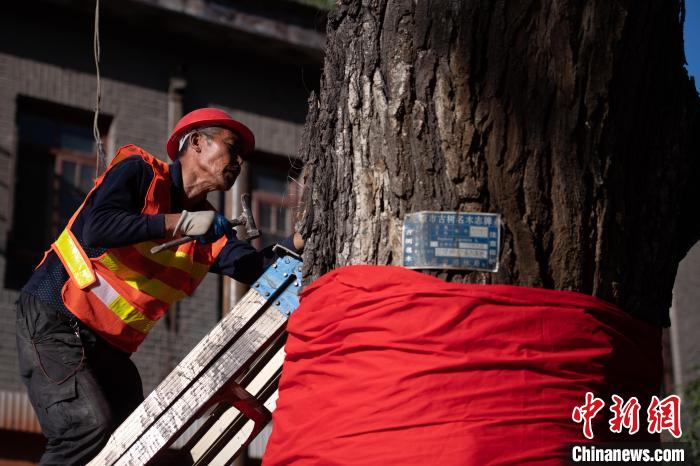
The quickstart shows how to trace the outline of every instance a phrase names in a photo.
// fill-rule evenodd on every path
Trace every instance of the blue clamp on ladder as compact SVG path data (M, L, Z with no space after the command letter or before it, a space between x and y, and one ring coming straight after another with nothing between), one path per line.
M266 270L263 274L252 286L261 296L272 302L275 306L283 315L288 316L298 308L299 304L299 291L301 288L301 281L302 261L300 256L294 252L280 245L275 245L273 249L281 257Z

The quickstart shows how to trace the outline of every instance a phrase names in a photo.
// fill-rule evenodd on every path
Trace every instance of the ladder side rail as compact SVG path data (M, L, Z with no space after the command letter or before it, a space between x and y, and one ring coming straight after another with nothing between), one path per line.
M276 337L284 328L286 318L274 306L268 308L243 337L238 339L230 349L216 361L212 367L194 381L192 385L146 430L114 464L129 466L143 463L151 459L163 448L174 440L174 436L188 424L200 410L202 405L208 403L229 380L237 375L237 371L244 367L246 363L258 353L263 345L272 338Z

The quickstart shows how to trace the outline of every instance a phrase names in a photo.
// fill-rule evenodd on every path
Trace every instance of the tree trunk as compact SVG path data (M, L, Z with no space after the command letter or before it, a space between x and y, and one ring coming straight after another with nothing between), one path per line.
M683 0L560 0L544 1L442 0L341 0L329 18L325 66L319 95L311 98L301 155L306 163L303 233L306 237L305 276L307 281L337 267L352 264L401 264L401 226L405 214L422 210L464 211L501 213L503 225L499 272L430 272L448 281L518 285L576 291L600 297L651 323L668 326L668 309L678 263L698 239L700 228L695 201L700 200L698 155L700 127L698 95L683 66Z

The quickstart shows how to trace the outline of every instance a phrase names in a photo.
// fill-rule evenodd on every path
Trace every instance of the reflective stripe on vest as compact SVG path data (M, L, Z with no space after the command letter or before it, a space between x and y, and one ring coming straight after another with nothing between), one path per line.
M89 287L86 291L92 293L109 309L128 325L142 333L148 333L156 323L143 315L130 304L98 273L94 272L90 263L84 258L82 251L69 230L64 230L55 243L64 263L68 267L70 275L74 277L78 286L82 289ZM131 286L139 289L137 282L124 280ZM174 290L174 297L182 293L178 290ZM154 286L148 286L151 290ZM106 260L101 262L110 262Z
M54 244L59 256L67 270L69 274L75 281L79 288L84 289L95 282L96 278L91 265L85 255L82 249L77 242L68 228L64 230Z
M99 273L96 273L96 281L89 290L108 308L120 318L126 324L144 334L148 333L152 328L156 322L147 318L124 299Z
M113 254L106 253L100 260L101 263L116 275L123 281L135 290L145 293L169 305L188 296L187 294L180 290L172 287L158 279L145 277L139 273L130 269L122 264Z
M133 246L141 255L158 264L164 266L176 268L190 275L196 280L200 280L204 278L208 272L210 265L195 262L192 256L183 251L179 248L175 250L166 249L156 254L151 254L149 250L160 243L148 241L133 245Z

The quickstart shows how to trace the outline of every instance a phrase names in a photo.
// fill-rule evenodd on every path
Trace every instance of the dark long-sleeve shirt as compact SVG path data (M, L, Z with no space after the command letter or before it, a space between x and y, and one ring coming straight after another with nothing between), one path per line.
M148 188L154 176L152 168L139 157L129 157L114 166L105 177L99 187L88 200L73 224L72 232L83 246L87 255L92 258L101 255L108 248L123 246L166 237L164 214L148 215L141 214ZM227 275L249 285L277 258L271 247L258 251L247 242L234 238L229 239L210 269L211 272ZM68 312L60 297L60 289L68 278L68 274L56 254L51 251L42 265L37 269L23 289L27 293L35 295L47 304L57 308L63 312ZM179 213L182 209L179 201L183 194L182 169L177 160L170 166L170 176L172 184L171 201L171 213ZM289 249L294 250L292 237L288 237L281 244Z

